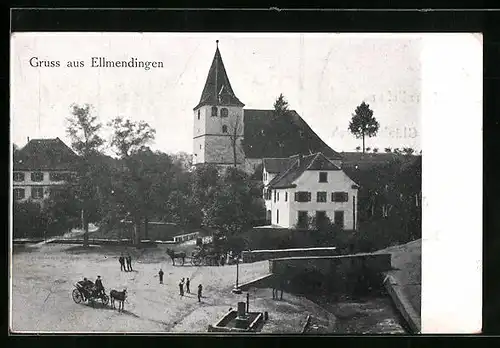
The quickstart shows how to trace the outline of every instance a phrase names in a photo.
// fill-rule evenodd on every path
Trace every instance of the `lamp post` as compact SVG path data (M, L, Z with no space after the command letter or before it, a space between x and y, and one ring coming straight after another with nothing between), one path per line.
M236 285L232 292L236 294L241 294L242 292L240 288L239 287L239 255L237 255L236 266Z

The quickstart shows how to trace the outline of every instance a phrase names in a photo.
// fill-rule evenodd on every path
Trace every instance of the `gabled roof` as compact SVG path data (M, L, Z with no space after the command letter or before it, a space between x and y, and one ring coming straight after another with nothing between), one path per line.
M329 147L309 126L296 111L290 110L287 115L289 122L285 123L286 127L283 139L276 139L272 130L273 124L272 122L274 110L244 109L244 150L246 158L258 158L256 159L269 158L288 157L299 153L303 155L308 155L320 152L331 160L342 159L341 155ZM277 140L281 140L286 144L294 144L297 146L286 146L282 149L277 149L276 144Z
M13 169L16 170L74 170L78 161L78 156L62 141L58 138L53 139L32 139L21 149L17 152L14 158Z
M217 47L212 64L209 70L205 85L198 105L194 109L194 110L204 105L217 105L238 106L243 107L244 105L236 96L232 88L223 63L219 49Z
M265 170L269 173L275 174L278 173L282 172L288 168L292 159L293 158L263 158L263 166Z
M293 187L295 187L294 181L300 177L306 170L325 170L323 171L342 170L329 160L321 153L316 153L308 156L303 156L297 155L290 157L289 167L279 174L269 183L269 187L275 189Z
M394 161L400 160L405 158L405 156L401 154L391 153L373 153L351 152L342 152L341 154L343 158L343 168L349 168L358 166L358 169L369 169L375 166L383 165L388 164Z

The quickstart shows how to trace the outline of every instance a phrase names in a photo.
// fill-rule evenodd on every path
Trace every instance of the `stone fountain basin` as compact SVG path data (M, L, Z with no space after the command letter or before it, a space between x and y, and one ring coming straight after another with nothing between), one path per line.
M258 328L263 321L264 317L263 313L259 312L250 312L246 313L247 322L248 324L246 328L237 328L237 310L231 310L220 320L213 326L209 326L209 331L216 332L238 332L257 331Z

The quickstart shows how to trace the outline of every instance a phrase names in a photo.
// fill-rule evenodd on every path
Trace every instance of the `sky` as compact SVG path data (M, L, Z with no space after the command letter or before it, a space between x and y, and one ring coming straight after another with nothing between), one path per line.
M317 134L336 151L353 151L362 143L346 130L354 110L363 101L369 104L380 124L378 136L366 140L366 147L411 147L421 150L421 67L422 37L416 34L275 34L211 33L207 34L145 33L17 33L11 36L11 139L17 146L24 146L28 138L60 138L69 145L65 130L71 104L91 103L95 115L104 124L116 116L148 122L157 132L152 148L167 152L192 152L193 124L193 108L198 103L216 48L215 40L219 40L219 48L234 92L248 109L272 109L274 101L281 92L288 101L290 108L296 110ZM146 70L142 68L91 68L91 57L103 57L109 60L127 60L133 57L145 61L158 61L163 63L163 68ZM60 61L60 67L32 67L29 61L35 56L40 61ZM84 61L85 67L67 67L67 61Z

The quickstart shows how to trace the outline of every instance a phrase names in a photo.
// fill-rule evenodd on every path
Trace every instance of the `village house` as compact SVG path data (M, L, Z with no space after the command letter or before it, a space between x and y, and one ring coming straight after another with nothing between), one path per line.
M212 164L222 167L233 166L236 161L236 166L251 174L262 165L263 158L276 157L278 152L283 156L290 156L300 153L307 155L320 152L329 159L338 162L343 158L328 146L308 125L296 111L290 110L287 115L289 121L282 126L286 128L279 131L288 139L276 139L276 134L273 130L272 116L275 110L244 109L244 104L235 94L232 88L218 47L217 48L202 93L199 103L194 107L193 150L193 161L194 165L207 164ZM291 138L295 148L287 147L278 149L277 143L290 143Z
M263 169L264 195L268 221L273 225L285 228L307 228L308 218L315 217L318 222L326 217L343 230L356 230L357 222L357 200L358 185L340 168L339 164L335 163L320 152L306 156L298 155L287 158L263 158Z
M64 186L71 176L75 174L78 157L65 143L58 138L53 139L28 139L28 143L22 148L14 154L13 165L13 199L20 202L30 200L41 203L45 199L49 197L51 193Z

